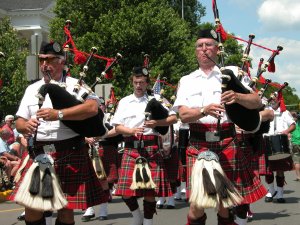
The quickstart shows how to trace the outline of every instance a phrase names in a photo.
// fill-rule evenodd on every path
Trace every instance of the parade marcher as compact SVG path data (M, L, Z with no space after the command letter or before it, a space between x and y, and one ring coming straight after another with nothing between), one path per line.
M166 203L166 208L169 209L174 209L175 207L175 193L177 192L177 188L179 181L180 176L179 163L179 158L177 149L177 145L175 141L175 132L174 127L175 126L171 125L167 134L166 135L162 135L162 153L167 174L168 179L171 185L174 195L167 197L159 197L157 202L156 203L156 208L159 209L163 209L164 207L165 201Z
M285 181L284 171L289 171L293 169L293 162L291 156L277 160L268 160L267 163L268 164L267 169L267 173L265 177L265 180L268 186L268 192L265 198L265 202L273 202L274 197L278 203L285 203L285 198L284 200L283 194L284 190L283 189ZM278 92L278 95L272 99L270 108L274 110L274 120L270 124L270 129L267 135L284 135L288 136L291 132L295 130L296 127L295 122L292 116L288 110L287 111L284 102L282 92ZM277 187L275 190L274 181L274 173L276 170L276 183ZM288 144L283 147L289 148ZM268 148L268 146L265 147Z
M118 141L123 138L121 135L117 134L114 127L111 127L106 118L106 126L110 129L105 136L92 138L86 138L86 142L90 145L91 157L94 163L93 164L97 175L100 180L105 193L106 193L108 201L100 204L99 211L98 220L108 220L108 202L111 197L110 191L112 190L114 183L116 183L118 178L117 164L118 162L118 151L117 153ZM81 219L84 223L88 221L95 216L95 212L94 207L89 207L85 212ZM100 107L104 113L106 108L104 99L100 97ZM96 163L99 163L99 167L96 166ZM96 169L99 168L99 171Z
M158 106L155 102L159 102L152 98L147 94L147 88L150 81L148 71L145 67L134 67L132 72L131 81L134 89L134 93L121 99L111 124L116 127L116 131L124 136L125 142L125 147L122 159L117 188L115 194L121 196L133 215L133 221L132 225L153 225L153 215L156 211L156 207L155 196L165 197L173 195L170 184L167 179L165 170L164 161L159 149L161 144L161 140L157 131L161 126L169 126L177 121L176 114L170 115L163 119L151 119L151 117L160 116L151 114L150 120L145 120L148 115L144 113L151 102ZM144 197L144 216L142 216L136 197Z
M292 115L296 123L296 127L294 131L291 134L292 153L292 157L293 159L296 176L296 181L300 181L300 125L299 116L297 112L291 112Z
M220 69L215 64L219 48L218 49L217 35L215 31L207 29L199 32L196 43L196 55L199 65L199 69L180 79L176 102L174 104L174 110L179 112L179 116L183 123L189 123L190 135L189 145L187 149L187 196L191 204L188 215L188 224L197 225L205 224L206 219L205 208L214 207L218 209L218 225L235 225L233 216L229 212L228 207L238 204L249 204L256 201L264 196L266 191L259 179L252 171L251 165L245 156L235 137L236 134L234 125L228 117L223 104L232 104L236 103L248 109L257 109L263 106L258 95L254 93L244 94L228 90L222 93L221 85L222 81ZM224 188L218 182L226 178L231 181L223 181L230 187L229 182L233 185L230 192L235 194L231 196L230 201L228 201L228 195L221 197L209 197L208 192L215 193L217 189ZM198 168L202 170L203 178L199 177L191 178ZM212 176L208 170L213 170L213 178L205 179ZM214 162L218 161L222 169ZM195 195L197 201L191 200ZM220 203L217 199L224 199ZM214 179L216 184L211 183ZM216 175L224 173L222 176ZM194 187L191 185L199 185Z
M16 186L10 198L20 204L25 205L25 223L28 225L45 225L44 211L57 211L56 225L67 225L75 224L73 209L85 209L91 206L100 204L106 201L100 182L97 178L88 154L88 149L84 141L84 136L80 135L65 125L65 122L74 121L79 121L79 122L98 114L99 98L93 93L89 94L84 102L74 106L58 110L53 108L53 103L47 93L42 102L36 97L42 87L55 83L65 84L65 89L59 89L67 95L74 94L74 87L78 84L78 80L66 75L64 71L64 56L62 48L60 44L56 42L42 43L39 54L39 64L44 78L28 86L23 97L17 112L16 128L20 133L29 138L28 147L30 158L23 171L22 176Z

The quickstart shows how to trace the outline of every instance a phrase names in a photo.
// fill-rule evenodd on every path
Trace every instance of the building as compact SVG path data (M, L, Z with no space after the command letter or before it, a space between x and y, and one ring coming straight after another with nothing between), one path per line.
M39 77L39 73L37 63L37 54L42 41L49 41L49 28L48 23L55 15L52 11L55 4L55 0L0 0L0 19L6 16L10 18L12 26L17 30L19 35L25 38L29 41L30 45L30 49L31 55L27 59L27 68L28 80L32 80ZM34 77L30 77L29 74L32 75L32 73Z

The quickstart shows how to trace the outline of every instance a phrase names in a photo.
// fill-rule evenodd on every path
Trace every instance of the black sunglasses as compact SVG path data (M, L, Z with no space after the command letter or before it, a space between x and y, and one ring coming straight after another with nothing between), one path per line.
M39 63L45 63L43 62L49 63L50 63L50 64L54 62L54 60L59 58L61 57L47 57L43 58L39 58Z

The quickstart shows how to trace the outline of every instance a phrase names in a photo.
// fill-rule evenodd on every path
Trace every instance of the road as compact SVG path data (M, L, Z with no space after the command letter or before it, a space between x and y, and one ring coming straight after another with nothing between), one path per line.
M251 225L296 225L300 224L300 182L295 181L294 171L290 172L286 172L286 183L284 195L286 200L286 204L272 203L265 203L263 199L253 204L252 206L254 213L254 219L247 223ZM131 215L125 205L119 197L114 197L112 202L109 205L109 219L105 221L100 221L96 218L88 222L81 222L82 211L75 211L75 218L76 224L85 225L130 225ZM182 225L186 224L186 217L188 210L188 204L184 201L176 202L176 209L161 209L157 210L157 215L154 216L154 225ZM24 221L18 221L17 218L19 214L23 211L24 208L12 202L5 202L0 204L0 225L16 225L25 224ZM206 210L208 218L206 224L209 225L217 225L216 212L212 209ZM98 212L99 206L95 207L96 213ZM54 225L55 223L55 213L52 223ZM139 203L142 208L142 201L140 198Z

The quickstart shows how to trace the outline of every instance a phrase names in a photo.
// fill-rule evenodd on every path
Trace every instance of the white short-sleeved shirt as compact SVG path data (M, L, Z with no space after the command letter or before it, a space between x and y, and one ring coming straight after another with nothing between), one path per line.
M280 108L276 109L278 110L274 110L274 119L270 124L270 128L268 134L271 135L277 134L287 129L293 124L295 124L295 122L292 116L288 110L284 111L285 112L280 112ZM273 108L268 108L271 109Z
M145 119L145 109L149 101L149 97L146 93L143 97L137 97L133 94L130 95L125 97L121 99L118 105L117 109L111 122L112 126L121 125L130 128L144 127L143 126ZM144 131L144 135L159 135L159 133L150 128L145 128ZM169 111L169 115L175 114L175 112L173 111ZM155 95L156 100L159 96Z
M43 119L39 119L40 124L38 127L37 137L37 141L56 141L68 139L74 137L79 135L66 126L59 120L53 121L44 121ZM23 118L28 120L36 117L36 113L39 108L38 105L38 99L36 96L40 87L45 83L43 79L27 87L16 115ZM66 77L66 89L69 93L73 93L74 85L77 84L77 79L70 77ZM53 108L52 103L50 99L48 94L47 94L44 102L41 108ZM99 105L100 101L99 98L94 94L93 94L88 97L97 100Z
M215 66L212 71L208 76L200 69L197 70L188 75L185 76L180 79L179 85L177 93L177 97L173 106L173 110L178 113L178 106L186 106L190 108L197 108L201 107L206 106L212 103L220 104L221 94L222 93L221 86L222 81L221 76L221 72L217 66ZM209 115L199 119L196 123L207 123L211 124L213 123L217 123L217 119ZM231 122L224 112L221 121L222 123L227 122Z

